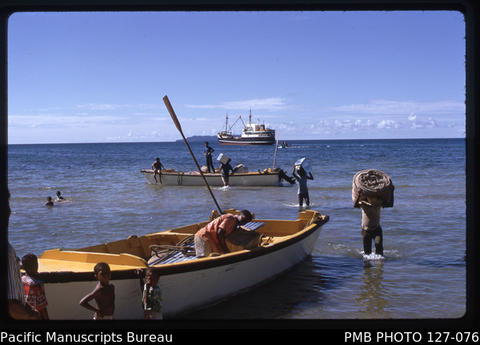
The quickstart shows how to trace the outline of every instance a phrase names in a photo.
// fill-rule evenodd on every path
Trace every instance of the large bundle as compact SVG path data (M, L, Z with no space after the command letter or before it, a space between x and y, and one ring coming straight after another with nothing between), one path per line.
M231 252L245 249L250 250L259 247L263 236L260 232L252 231L245 230L241 228L237 228L237 229L228 235L226 239L226 244L228 248Z
M311 168L309 162L305 160L307 159L304 157L302 158L301 158L294 163L296 170L299 170L301 166L305 171L308 175L311 171Z
M393 207L394 199L394 187L389 176L381 171L372 169L366 169L358 172L354 175L352 185L352 199L354 203L354 207L359 207L357 203L361 200L365 200L369 196L375 196L380 198L382 202L382 207Z
M220 153L217 158L217 160L224 164L227 164L230 160L230 158L222 153Z

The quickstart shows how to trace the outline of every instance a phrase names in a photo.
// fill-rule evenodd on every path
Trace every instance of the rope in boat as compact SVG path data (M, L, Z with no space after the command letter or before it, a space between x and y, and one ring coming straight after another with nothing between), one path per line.
M186 256L196 256L194 245L193 247L194 241L194 235L190 235L180 241L176 245L172 245L160 244L162 245L153 244L148 247L155 253L153 254L158 257L157 262L161 261L176 252L182 252Z

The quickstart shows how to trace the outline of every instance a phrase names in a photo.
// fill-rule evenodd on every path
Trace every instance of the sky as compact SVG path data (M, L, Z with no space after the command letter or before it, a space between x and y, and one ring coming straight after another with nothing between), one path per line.
M414 138L465 138L465 24L463 14L453 11L336 11L238 12L59 12L13 13L8 23L8 144L114 142L160 142L181 139L163 102L163 97L167 95L178 117L185 135L214 135L225 128L225 118L228 113L230 125L240 116L246 121L251 110L252 119L275 129L280 140ZM235 134L240 133L241 121L231 128Z

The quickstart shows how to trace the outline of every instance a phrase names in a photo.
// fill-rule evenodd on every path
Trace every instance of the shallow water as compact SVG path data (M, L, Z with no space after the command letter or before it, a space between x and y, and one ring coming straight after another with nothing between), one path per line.
M289 148L277 150L276 165L290 173L292 165L298 158L308 157L315 180L308 182L311 208L328 215L331 219L322 229L312 255L287 273L261 286L217 305L189 314L184 318L265 319L455 318L464 315L466 300L465 234L466 230L465 175L465 141L461 139L440 139L436 140L396 140L292 141ZM45 250L55 248L76 248L128 237L133 234L140 235L205 220L215 207L206 187L160 187L147 184L139 169L149 168L157 155L168 169L194 170L194 164L183 142L171 143L8 145L8 168L12 213L9 230L9 239L20 256L32 252L38 255ZM366 168L380 169L390 176L395 186L395 206L382 209L381 223L384 231L385 259L363 261L360 228L360 210L352 208L351 189L353 174ZM296 219L298 212L297 187L288 185L284 187L249 187L211 188L222 208L250 209L258 218L277 219ZM243 162L251 171L273 166L274 146L232 147L213 144L215 158L221 151L232 159L233 166ZM68 200L51 208L44 206L47 196L54 196L58 189ZM201 143L190 143L200 163L204 164Z

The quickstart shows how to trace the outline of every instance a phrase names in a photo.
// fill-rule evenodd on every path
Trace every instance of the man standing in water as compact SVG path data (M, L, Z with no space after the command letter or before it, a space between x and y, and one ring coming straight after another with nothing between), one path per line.
M375 246L375 254L383 256L383 232L380 223L380 217L381 199L375 196L368 196L365 200L357 201L356 205L358 205L362 210L362 236L364 251L364 255L370 255L372 252L372 240L374 240Z
M162 182L161 177L161 170L165 168L164 167L160 161L160 158L157 157L155 161L152 164L152 169L154 173L154 178L157 183L157 177L156 179L157 174L159 175L159 179L160 183Z
M313 176L310 171L308 175L304 168L300 165L294 165L292 172L293 177L297 180L298 184L298 194L299 208L301 209L303 206L303 201L305 199L306 207L310 206L309 196L307 184L307 179L313 180Z
M232 167L230 163L231 161L231 159L227 159L229 160L224 164L225 163L221 162L220 169L221 174L223 183L224 183L224 187L230 186L229 185L229 181L230 171L231 171L233 175L233 171L234 172Z
M209 146L208 142L205 142L205 145L204 154L206 158L206 164L208 171L208 173L213 172L215 172L215 167L214 169L212 158L212 154L214 151L214 149Z

